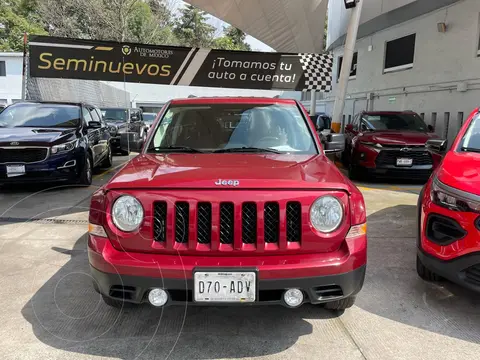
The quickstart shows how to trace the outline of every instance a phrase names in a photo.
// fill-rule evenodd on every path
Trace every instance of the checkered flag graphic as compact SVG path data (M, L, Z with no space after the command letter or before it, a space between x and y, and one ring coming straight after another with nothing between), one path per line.
M328 92L332 91L332 78L333 58L332 54L321 54L299 53L300 59L305 76L306 79L303 91L309 91L313 90L317 91Z

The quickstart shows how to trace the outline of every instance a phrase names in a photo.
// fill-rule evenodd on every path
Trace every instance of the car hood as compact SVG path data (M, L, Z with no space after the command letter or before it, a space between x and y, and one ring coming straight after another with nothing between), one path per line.
M475 194L480 196L480 153L464 152L459 152L449 151L445 157L438 171L437 176L440 181L445 184L463 191Z
M0 128L0 146L49 146L75 139L76 129L56 128L25 127L17 128Z
M261 189L269 188L302 189L336 189L350 191L350 183L342 174L334 164L323 155L253 154L144 154L133 159L106 185L106 189L147 188L198 188L223 189L233 188L242 189L252 188ZM233 181L228 185L216 185L220 180Z
M375 131L373 132L367 132L362 134L361 139L363 141L373 142L385 145L413 145L424 145L430 139L438 138L437 134L431 133L418 132L410 131Z

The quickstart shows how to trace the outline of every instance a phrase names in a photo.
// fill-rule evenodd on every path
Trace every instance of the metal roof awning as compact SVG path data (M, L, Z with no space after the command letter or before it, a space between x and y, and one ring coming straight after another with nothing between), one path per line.
M321 53L323 49L324 26L327 9L328 0L207 0L185 0L185 1L238 28L280 52L298 52Z

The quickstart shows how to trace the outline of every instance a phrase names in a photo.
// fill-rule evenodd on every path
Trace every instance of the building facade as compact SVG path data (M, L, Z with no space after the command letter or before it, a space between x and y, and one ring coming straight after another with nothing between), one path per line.
M6 105L22 99L22 79L23 57L23 53L0 52L0 105Z
M352 120L354 115L362 110L412 110L422 115L427 123L433 125L437 134L450 140L454 138L463 122L475 107L480 106L480 0L361 0L365 1L348 88L344 119L345 124ZM344 50L345 36L348 20L348 14L344 7L343 1L330 1L329 10L329 26L327 46L334 54L333 92L325 95L322 103L330 114L333 110L334 97L338 82L339 68Z

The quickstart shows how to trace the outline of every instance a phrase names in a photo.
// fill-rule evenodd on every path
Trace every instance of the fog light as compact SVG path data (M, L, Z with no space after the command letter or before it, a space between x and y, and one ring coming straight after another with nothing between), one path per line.
M290 289L286 291L285 292L283 296L285 302L288 306L293 308L297 307L301 305L304 299L304 296L302 291L298 289Z
M150 291L148 295L148 299L149 301L153 306L160 307L164 306L167 303L168 299L168 295L166 291L162 289L156 288Z

